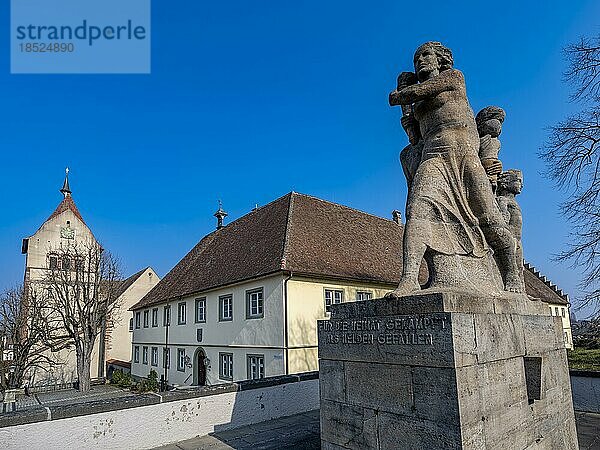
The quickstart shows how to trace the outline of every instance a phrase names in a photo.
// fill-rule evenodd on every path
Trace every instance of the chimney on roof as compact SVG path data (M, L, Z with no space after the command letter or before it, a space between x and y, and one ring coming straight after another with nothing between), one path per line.
M223 210L221 201L219 199L219 209L215 212L214 216L217 218L217 230L221 229L224 225L223 222L224 218L228 216L228 213Z
M392 214L393 221L397 223L398 224L402 224L402 215L400 211L398 210L394 210L393 209Z
M64 196L65 198L71 195L71 192L68 179L69 168L67 167L65 170L66 173L62 188L61 187L60 191Z

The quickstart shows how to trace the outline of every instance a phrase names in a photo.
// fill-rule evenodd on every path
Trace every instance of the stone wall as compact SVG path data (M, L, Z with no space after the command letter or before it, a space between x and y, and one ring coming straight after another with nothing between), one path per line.
M146 394L112 400L28 410L0 415L0 448L42 448L46 449L115 448L151 448L237 427L312 410L319 408L318 374L314 372L300 375L291 375L203 388L154 394Z

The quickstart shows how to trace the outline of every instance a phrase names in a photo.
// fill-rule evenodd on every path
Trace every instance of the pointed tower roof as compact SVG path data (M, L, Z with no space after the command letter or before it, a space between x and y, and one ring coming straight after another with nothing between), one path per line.
M69 183L68 177L69 171L68 166L65 171L66 172L65 177L62 188L60 190L64 197L55 210L49 217L46 222L57 216L67 210L71 210L75 215L79 219L85 224L85 222L82 217L76 206L74 201L71 195L72 193Z
M68 166L65 170L66 173L62 188L61 187L60 191L64 196L65 198L71 195L72 191L70 189L68 177L69 170Z

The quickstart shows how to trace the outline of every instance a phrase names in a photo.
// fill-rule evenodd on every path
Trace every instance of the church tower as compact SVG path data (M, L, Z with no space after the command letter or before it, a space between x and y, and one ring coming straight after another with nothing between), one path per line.
M47 289L44 282L48 269L56 269L73 270L77 262L71 260L58 250L79 242L96 242L94 235L86 224L73 199L69 181L69 171L67 167L64 181L62 187L59 191L62 195L62 199L54 211L41 225L34 234L22 240L22 252L25 256L24 288L26 297L36 292L41 293L43 289ZM32 383L67 383L76 380L76 367L75 352L62 350L59 358L65 363L58 370L54 370L47 374L34 374ZM92 359L92 374L97 371L98 359L96 355Z

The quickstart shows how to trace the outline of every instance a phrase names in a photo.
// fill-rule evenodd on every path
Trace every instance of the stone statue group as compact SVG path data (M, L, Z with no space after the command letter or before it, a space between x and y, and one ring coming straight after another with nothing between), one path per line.
M400 158L408 186L408 194L403 246L403 270L399 286L389 295L396 297L420 291L419 274L423 257L427 263L429 279L425 287L435 289L447 289L475 291L490 294L504 292L524 293L523 268L523 255L521 243L522 214L515 197L521 192L523 182L521 170L504 170L498 156L500 149L499 137L505 117L504 109L494 106L485 107L475 117L468 101L463 73L453 67L453 56L451 50L437 42L427 42L418 48L414 56L414 71L399 74L397 87L389 96L390 105L402 107L401 123L410 143L401 151Z

